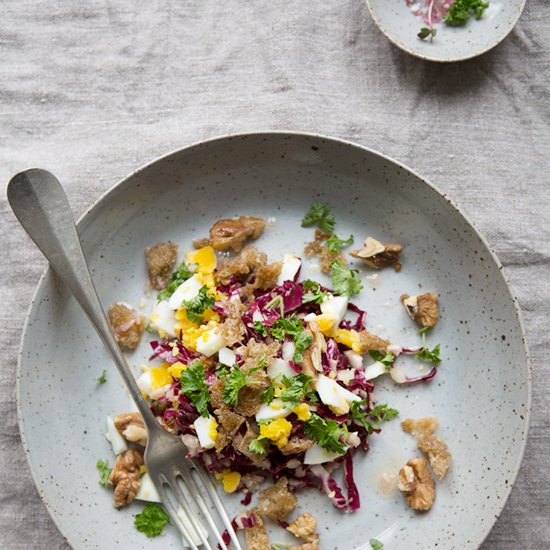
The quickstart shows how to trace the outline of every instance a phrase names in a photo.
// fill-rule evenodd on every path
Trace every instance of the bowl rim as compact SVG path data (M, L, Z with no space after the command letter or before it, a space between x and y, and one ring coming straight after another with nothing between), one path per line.
M392 35L387 32L376 15L374 10L371 5L371 0L365 0L368 9L372 19L377 27L392 44L414 57L427 61L445 64L459 62L469 60L482 55L493 49L505 39L512 31L516 25L524 11L527 0L521 0L520 8L515 19L511 22L510 26L504 29L503 33L501 33L493 43L480 51L472 54L454 57L445 59L427 56L413 50L406 46ZM469 224L474 225L466 218Z
M499 259L479 230L446 193L403 163L372 148L347 140L318 133L287 130L260 130L256 131L223 134L194 142L157 157L120 179L112 186L104 192L81 214L76 222L77 229L81 229L89 216L102 207L112 193L120 189L132 178L158 162L165 161L174 156L220 142L235 139L240 139L284 136L322 140L349 147L374 155L395 165L414 176L444 199L466 222L472 229L490 255L504 281L509 297L512 301L521 332L527 379L527 396L525 407L523 438L520 443L520 451L515 462L513 477L507 487L498 512L482 533L478 548L482 545L494 526L506 504L517 479L524 456L529 433L532 402L532 369L527 336L518 300L513 292L511 283ZM65 541L71 546L68 536L64 531L53 508L40 488L38 474L31 461L30 453L28 449L24 426L24 420L21 413L21 370L28 329L31 322L31 314L38 297L39 292L44 282L54 271L48 263L37 283L24 320L18 352L16 375L16 396L17 418L22 445L36 490L50 517Z

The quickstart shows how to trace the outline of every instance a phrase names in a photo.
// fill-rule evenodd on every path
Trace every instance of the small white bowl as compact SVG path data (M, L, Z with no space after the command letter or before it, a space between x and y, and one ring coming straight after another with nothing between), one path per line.
M451 62L465 60L483 54L497 45L510 33L522 13L526 0L491 0L480 21L472 17L464 27L450 27L442 22L433 25L437 30L437 35L432 39L421 40L417 35L421 28L428 26L421 18L414 15L405 0L365 0L375 23L391 42L408 53L422 59L440 62Z

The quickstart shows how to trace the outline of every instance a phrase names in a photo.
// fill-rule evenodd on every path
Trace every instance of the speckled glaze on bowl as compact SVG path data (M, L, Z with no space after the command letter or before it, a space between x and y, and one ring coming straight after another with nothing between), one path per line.
M412 13L405 0L365 0L374 21L379 28L393 44L412 55L427 60L442 62L453 62L469 59L485 53L501 42L511 31L517 22L524 8L526 0L490 0L490 4L480 20L471 19L464 27L450 27L442 23L434 24L438 35L432 40L422 40L417 37L418 33L426 24Z
M501 271L500 264L481 237L446 196L405 167L364 147L320 136L288 133L266 133L223 137L186 148L151 163L114 186L79 221L79 231L100 297L105 305L120 300L137 305L143 298L145 275L143 248L159 240L175 240L183 253L195 238L205 236L214 219L246 213L277 219L256 244L274 259L289 251L300 254L304 243L312 238L312 230L300 228L300 218L313 200L327 201L334 210L339 235L354 234L358 241L368 235L404 244L403 272L382 271L382 284L375 290L366 285L356 302L368 310L368 327L402 346L419 342L417 331L399 303L399 295L425 290L441 295L441 322L430 336L430 344L441 343L443 364L431 383L409 387L398 386L388 379L376 385L379 399L399 409L402 418L435 415L441 419L441 436L448 442L455 460L446 480L438 484L435 505L428 514L416 514L406 507L400 494L385 495L378 489L382 472L396 473L408 458L417 454L412 438L402 432L397 421L388 424L380 436L373 436L369 454L355 459L357 481L363 503L360 512L347 515L337 512L320 493L309 491L300 495L300 509L313 511L319 521L323 549L368 549L368 538L377 538L390 550L439 548L461 550L478 548L501 511L517 474L527 434L530 402L530 370L518 308ZM100 342L78 306L51 270L47 270L40 282L28 316L21 348L18 375L18 397L21 434L38 490L57 525L75 549L131 548L179 548L181 543L173 527L158 539L148 539L133 529L133 515L141 509L139 503L119 512L112 509L111 492L99 486L95 464L98 458L113 458L104 434L105 415L127 410L130 401ZM146 341L128 358L137 373L150 354ZM242 509L237 496L225 497L230 511ZM107 383L99 386L95 379L104 368L108 370ZM272 542L284 541L279 529ZM145 312L155 299L149 296ZM313 275L306 267L302 276Z

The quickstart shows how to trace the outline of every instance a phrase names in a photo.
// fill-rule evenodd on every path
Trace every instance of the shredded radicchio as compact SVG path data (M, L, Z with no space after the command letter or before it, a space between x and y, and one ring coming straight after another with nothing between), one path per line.
M231 525L235 531L254 527L257 523L254 514L245 512L243 512L231 520ZM222 534L222 539L225 544L228 545L231 543L231 537L227 528ZM222 545L218 544L218 550L221 550L221 546Z

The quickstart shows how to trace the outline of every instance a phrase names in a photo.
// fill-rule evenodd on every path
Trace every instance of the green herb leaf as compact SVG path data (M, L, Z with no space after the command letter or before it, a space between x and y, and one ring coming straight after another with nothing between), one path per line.
M434 37L435 37L437 33L437 29L433 28L426 27L422 27L420 31L419 31L417 35L420 39L424 40L429 37L433 38Z
M231 369L232 368L228 366L220 363L216 367L216 374L218 378L218 379L222 379L229 375Z
M238 403L238 396L241 389L247 385L254 385L260 383L257 381L252 381L248 379L246 374L240 368L236 363L228 376L224 380L223 401L236 407ZM248 374L252 374L254 372L263 368L260 364L258 367L249 370Z
M169 280L166 288L160 291L157 295L157 301L159 302L168 299L183 282L190 278L193 274L188 268L184 262L181 262L175 269Z
M285 313L284 308L284 301L281 295L276 295L272 300L265 305L265 309L266 308L274 309L275 307L279 307L280 313L281 318L283 318Z
M307 291L302 298L302 303L308 303L312 302L320 304L326 296L330 296L328 292L321 290L320 284L309 279L303 282L303 289Z
M327 239L324 245L329 251L336 253L340 252L344 248L350 246L354 241L353 235L350 235L349 239L343 240L336 236L338 235L333 234L330 238Z
M264 456L266 455L268 445L270 440L262 438L257 438L250 441L249 446L249 450L259 455Z
M304 329L303 321L297 317L293 317L286 319L279 319L272 324L271 331L271 335L275 338L281 341L284 341L287 335L294 340Z
M303 357L302 353L311 345L313 339L312 335L305 331L301 331L303 332L298 333L294 339L295 349L292 360L295 362L299 362L303 361Z
M309 209L302 219L302 227L308 227L316 225L324 232L332 233L334 231L335 223L335 218L326 204L315 202L317 203L312 203Z
M388 352L384 354L377 350L369 350L370 356L377 361L383 364L386 370L389 371L392 366L393 362L395 361L395 357L392 353Z
M108 460L99 459L96 464L96 467L99 472L100 476L99 484L103 486L107 485L109 477L113 468L110 468Z
M101 374L97 379L98 384L102 384L106 383L107 379L106 378L107 370L103 370Z
M269 384L271 385L262 393L262 397L261 397L263 402L269 405L273 400L274 398L274 393L275 387L273 384Z
M391 408L386 404L382 404L378 405L368 412L361 410L361 407L366 407L366 401L363 400L359 401L352 401L350 408L350 416L354 422L363 426L369 434L376 430L380 429L379 425L378 425L373 422L383 422L388 421L396 417L400 413L395 409Z
M359 293L363 286L360 280L355 277L355 274L359 271L351 269L337 261L333 261L330 265L331 271L330 273L334 289L336 293L350 297Z
M281 381L286 388L279 397L287 409L292 409L301 403L304 395L308 392L310 383L312 379L310 376L303 374L299 374L291 377L283 376Z
M424 347L415 354L420 359L428 362L434 365L438 365L441 363L440 352L440 345L438 344L431 350L425 347Z
M254 321L254 331L258 334L264 337L267 337L268 335L267 327L264 326L261 321Z
M143 511L135 516L134 524L137 530L144 533L148 537L155 537L161 534L164 527L169 521L169 516L160 505L153 503L149 503L144 507Z
M423 327L418 331L420 335L424 335L427 334L431 331L433 327Z
M205 374L203 364L198 361L194 361L186 370L182 371L180 378L181 386L181 393L187 396L191 401L201 416L205 417L209 417L209 413L207 405L210 400L210 395L208 391L208 386L205 378Z
M443 20L448 26L462 26L466 24L471 16L478 20L481 18L484 12L489 6L489 2L484 2L481 0L456 0L451 6Z
M154 333L154 330L150 322L149 321L146 325L144 330L149 333Z
M376 539L370 539L369 542L371 546L372 550L383 550L384 545Z
M340 438L346 434L346 428L333 420L325 420L313 412L311 416L304 424L304 434L322 447L331 452L344 453L346 448L340 441Z
M215 303L215 298L209 294L209 288L206 286L202 286L197 296L190 300L183 301L182 306L187 307L187 316L189 320L199 325L203 323L203 318L201 314L207 309L212 308Z

